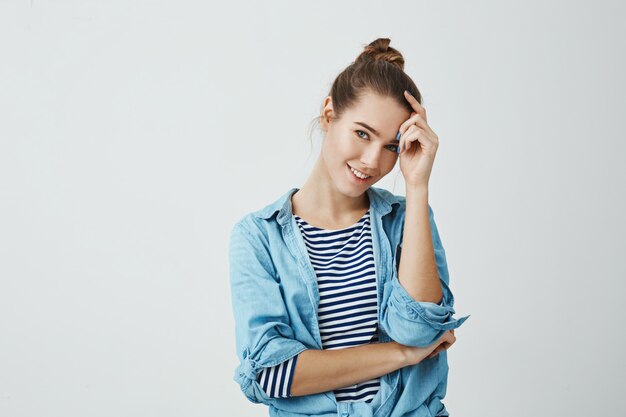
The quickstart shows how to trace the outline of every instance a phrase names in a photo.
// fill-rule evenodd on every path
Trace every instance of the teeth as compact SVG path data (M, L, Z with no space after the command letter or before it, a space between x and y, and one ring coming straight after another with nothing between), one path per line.
M351 167L350 167L352 172L358 177L362 179L365 179L370 177Z

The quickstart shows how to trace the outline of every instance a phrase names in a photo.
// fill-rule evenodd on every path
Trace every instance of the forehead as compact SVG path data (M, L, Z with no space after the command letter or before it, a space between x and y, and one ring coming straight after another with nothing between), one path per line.
M409 117L410 113L393 98L368 92L359 98L355 104L345 111L345 121L350 122L364 122L378 130L382 133L395 136L398 127Z

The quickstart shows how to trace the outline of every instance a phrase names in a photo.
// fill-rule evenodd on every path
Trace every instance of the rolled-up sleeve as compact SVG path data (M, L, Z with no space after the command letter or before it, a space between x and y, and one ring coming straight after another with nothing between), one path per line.
M294 357L308 348L304 344L295 339L287 311L269 252L268 244L259 232L252 232L239 221L232 229L229 244L229 265L232 306L235 322L236 344L239 363L232 378L240 385L241 390L251 402L269 404L274 400L260 384L259 374L263 369L273 367Z
M272 398L289 398L292 396L291 391L291 387L295 368L299 354L278 365L264 369L257 375L257 380L267 395Z
M414 300L398 280L397 274L402 246L401 241L396 249L392 277L384 284L381 312L381 326L394 341L407 346L425 347L433 343L443 335L445 331L457 328L465 322L470 315L454 319L454 297L449 286L449 275L445 252L435 223L432 209L429 204L430 225L435 256L443 294L442 300L438 303Z

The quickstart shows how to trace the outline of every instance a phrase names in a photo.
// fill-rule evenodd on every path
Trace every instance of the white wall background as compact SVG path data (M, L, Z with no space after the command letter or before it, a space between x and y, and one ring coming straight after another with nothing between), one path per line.
M293 186L302 186L317 155L307 142L309 128L334 77L376 37L389 37L406 58L407 70L422 91L430 125L441 139L429 192L448 259L458 314L472 314L449 352L450 373L446 405L451 415L481 417L625 415L625 287L626 137L623 126L626 109L626 6L620 1L561 1L333 2L79 1L1 0L0 5L0 417L264 416L268 408L247 402L232 378L236 360L228 281L227 240L232 223L242 215L269 203ZM404 195L402 177L397 169L377 185Z

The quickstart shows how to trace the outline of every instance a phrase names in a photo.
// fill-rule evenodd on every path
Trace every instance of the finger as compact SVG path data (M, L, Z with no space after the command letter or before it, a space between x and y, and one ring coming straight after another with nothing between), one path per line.
M420 128L416 127L418 126L412 125L401 135L400 140L401 152L408 149L407 146L407 138L411 136L412 137L414 137L414 132Z
M441 352L442 351L446 350L452 345L448 343L442 343L442 344L438 346L438 348L434 351L437 353Z
M425 121L426 120L427 120L426 112L424 107L420 104L416 98L407 91L405 89L404 94L404 95L407 100L410 104L413 109L418 113L421 114Z
M418 135L414 137L408 137L406 140L407 146L407 150L409 150L414 142L417 142L416 146L421 147L421 144L425 141L422 139L421 141L420 138L422 137L418 132Z
M412 115L405 121L400 126L399 130L402 134L410 125L416 125L421 128L431 133L434 133L430 127L421 115L417 113L412 113Z
M412 142L418 142L418 146L423 146L435 148L437 146L434 140L430 137L422 130L416 127L414 128L409 128L403 140L406 145L406 150L410 149Z
M424 119L427 120L426 112L425 109L419 102L416 98L407 91L405 89L404 95L407 100L411 106L417 113L421 114Z
M403 134L409 126L415 124L416 118L414 117L418 115L418 113L414 112L412 112L409 118L402 123L399 128L399 133Z
M431 358L437 355L440 351L444 350L444 349L441 344L427 357Z

